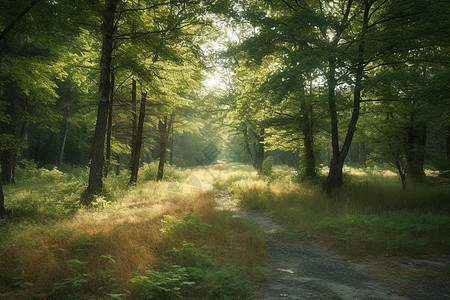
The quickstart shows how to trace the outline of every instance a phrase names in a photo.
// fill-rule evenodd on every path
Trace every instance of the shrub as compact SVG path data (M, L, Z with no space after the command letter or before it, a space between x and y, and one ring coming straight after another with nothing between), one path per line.
M272 174L274 162L274 160L272 156L268 156L263 162L262 167L262 174L267 176L271 176Z
M197 248L191 243L183 242L180 248L176 248L166 251L165 261L169 262L165 264L163 271L148 270L145 274L136 276L131 280L137 287L137 296L141 299L173 299L179 297L185 296L189 298L214 299L238 299L243 296L247 296L251 294L252 290L252 285L244 269L231 264L226 264L221 266L216 263L205 253L206 247Z
M138 178L139 182L142 182L156 180L158 169L158 162L153 162L148 164L144 164L140 169ZM178 179L177 169L173 166L165 163L163 180L168 181L174 180Z
M162 272L154 271L150 270L146 271L145 275L136 276L130 281L138 286L139 299L159 299L163 300L168 299L173 299L180 296L185 289L195 284L195 282L189 281L189 276L186 268L184 268L174 265L167 270Z

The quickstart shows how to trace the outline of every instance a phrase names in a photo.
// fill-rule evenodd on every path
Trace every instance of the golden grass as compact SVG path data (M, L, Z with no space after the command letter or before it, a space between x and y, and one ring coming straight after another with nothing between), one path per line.
M200 246L206 244L210 247L213 258L222 263L233 263L248 266L258 266L264 259L264 241L255 231L226 213L216 211L212 193L187 191L184 195L179 190L175 192L171 185L179 186L177 182L146 182L131 190L121 199L111 203L99 198L93 208L81 209L68 219L50 224L20 223L11 224L5 231L9 236L0 245L0 299L26 299L36 294L49 295L55 283L60 282L71 275L66 262L75 259L87 263L79 269L80 274L93 273L95 277L86 284L94 296L98 288L105 284L98 278L102 271L109 270L116 281L108 283L110 292L121 293L131 288L130 280L136 273L162 265L165 250L180 246L180 242L197 239L192 241ZM164 225L161 220L163 215L170 215L176 218L181 218L190 210L202 215L203 221L212 225L214 230L205 236L195 236L190 232L185 232L171 238L168 243L160 231ZM105 260L100 256L110 256L115 262ZM203 179L200 171L194 174Z

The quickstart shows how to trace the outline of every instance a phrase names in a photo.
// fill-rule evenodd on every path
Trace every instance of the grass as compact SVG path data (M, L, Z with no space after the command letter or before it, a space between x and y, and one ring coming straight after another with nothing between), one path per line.
M105 181L107 193L97 198L93 206L88 208L79 207L78 202L87 180L87 170L75 169L64 172L57 170L47 170L31 168L18 171L18 185L5 187L6 205L13 213L0 226L0 299L153 299L171 299L175 297L214 299L245 299L251 296L255 284L265 278L261 267L265 262L264 239L256 230L243 222L231 217L229 213L215 210L214 194L208 192L190 193L174 193L172 186L179 186L175 179L182 181L189 176L190 171L177 171L169 168L170 180L158 182L141 180L136 187L128 188L127 175L109 176ZM142 178L149 178L157 165L145 165L141 171Z
M330 196L324 195L320 185L315 185L310 182L298 182L291 170L284 168L279 169L275 168L273 176L258 176L255 171L241 170L236 166L223 172L221 177L216 178L215 185L234 193L240 205L246 208L266 211L275 218L289 226L291 230L304 233L316 242L321 242L349 258L361 258L385 256L407 256L446 255L450 247L450 183L435 185L409 185L407 190L403 190L399 181L393 172L374 168L366 171L361 169L345 168L346 185Z

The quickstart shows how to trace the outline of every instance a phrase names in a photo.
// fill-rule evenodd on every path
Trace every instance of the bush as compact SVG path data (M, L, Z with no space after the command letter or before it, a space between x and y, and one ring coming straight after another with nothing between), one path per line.
M166 251L165 261L169 262L165 264L163 271L160 272L152 270L146 271L145 275L136 276L130 281L137 285L137 296L141 299L173 299L179 297L185 296L189 298L214 299L238 299L243 296L247 296L251 294L252 290L252 285L244 269L231 264L226 264L221 266L216 263L205 253L206 247L197 248L191 243L183 242L180 248L176 248Z
M262 167L262 174L267 176L271 176L272 174L274 162L274 160L272 156L268 156L263 162Z
M163 300L168 299L173 299L180 296L187 288L195 284L195 282L189 281L189 276L186 269L175 265L169 268L168 270L161 272L149 270L142 276L136 276L130 281L138 286L139 299L159 299Z
M140 169L138 178L139 182L142 182L156 180L158 169L159 162L153 162L148 164L144 164ZM170 181L178 179L177 171L175 167L171 165L165 163L163 180L168 181Z

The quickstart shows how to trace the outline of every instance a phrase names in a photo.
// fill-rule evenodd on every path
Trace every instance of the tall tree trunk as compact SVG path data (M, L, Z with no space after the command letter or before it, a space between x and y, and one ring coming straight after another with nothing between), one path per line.
M137 112L137 84L135 79L132 79L131 101L131 111L132 117L131 115L132 124L131 129L132 127L131 140L131 154L130 167L130 171L132 171L133 162L134 158L134 150L136 142L137 126L138 121Z
M302 129L304 137L304 155L305 161L304 171L302 175L306 178L314 179L316 172L316 163L314 151L313 123L312 106L311 104L306 103L306 101L301 101L301 110L303 114L302 123Z
M110 78L112 57L115 28L115 16L118 0L105 0L105 6L103 16L102 32L103 36L100 66L99 95L97 116L97 120L93 140L91 154L91 161L89 177L89 181L87 189L87 195L99 194L102 190L103 184L102 180L103 174L104 156L105 138L108 114L108 106L110 91ZM90 198L87 197L83 202L86 205L90 204Z
M15 184L14 167L15 158L16 154L15 153L8 151L2 151L1 154L1 164L2 168L1 177L1 181L7 184Z
M255 134L256 139L255 146L255 150L254 163L253 165L260 175L262 172L262 167L264 159L265 154L264 141L264 129L259 129L259 133Z
M332 155L329 168L329 173L326 180L324 185L324 189L327 193L331 192L332 188L337 187L342 185L342 173L343 159L341 163L339 141L338 122L336 104L335 87L336 89L336 65L335 58L330 58L328 62L329 67L327 80L328 84L328 101L330 116L331 125L332 151Z
M406 179L407 165L406 161L403 156L404 155L399 155L395 158L394 162L397 169L399 175L401 179L403 189L406 189Z
M133 150L133 156L132 160L131 171L130 184L132 185L137 183L138 174L140 158L141 149L142 145L143 133L143 126L145 117L146 103L147 93L142 93L142 97L140 107L139 119L137 128L136 133L136 139L135 144Z
M174 142L174 127L175 117L175 113L172 113L171 116L169 124L169 130L168 128L169 138L168 144L169 150L169 164L172 165L173 163Z
M70 109L68 105L66 108L65 127L64 125L63 137L60 149L59 157L58 161L58 165L61 166L63 162L63 160L65 149L66 142L68 133L69 123L69 111Z
M254 162L254 156L250 148L250 138L248 132L248 128L247 121L244 121L242 124L242 129L244 140L244 149L247 153L252 162L253 160Z
M106 141L106 152L104 172L104 176L107 178L111 163L111 150L112 128L112 124L113 106L114 98L115 78L114 73L112 70L110 76L111 83L110 81L110 94L108 106L107 132Z
M450 168L450 126L447 126L446 143L446 159L447 157L446 166L449 170Z
M160 140L160 148L159 163L157 176L157 180L162 180L164 172L165 160L167 151L168 135L168 119L166 115L161 122L161 119L158 124L158 128Z
M5 198L4 200L4 194L2 184L0 180L0 218L4 218L3 217L6 213L4 202Z
M410 125L407 129L407 143L408 145L406 153L407 169L406 175L408 179L415 181L420 181L425 178L424 167L425 155L426 149L427 127L425 121L421 121L416 119L416 112L421 110L420 104L417 100L413 100L414 110L411 114L410 119ZM427 74L427 69L425 64L422 67L423 82L426 86Z
M324 185L324 191L330 194L333 188L342 186L343 181L342 170L345 159L349 151L355 131L360 112L361 95L362 87L362 79L364 75L364 62L365 44L364 40L367 29L370 16L370 8L373 2L365 2L364 10L363 23L361 35L362 40L360 42L358 47L357 62L355 78L355 83L353 95L353 107L351 119L349 123L345 139L341 150L339 149L338 120L337 116L335 90L336 84L336 62L334 58L329 59L329 72L328 76L329 92L329 105L332 131L332 146L333 152L330 164L330 170ZM349 5L351 5L351 1L349 1Z

